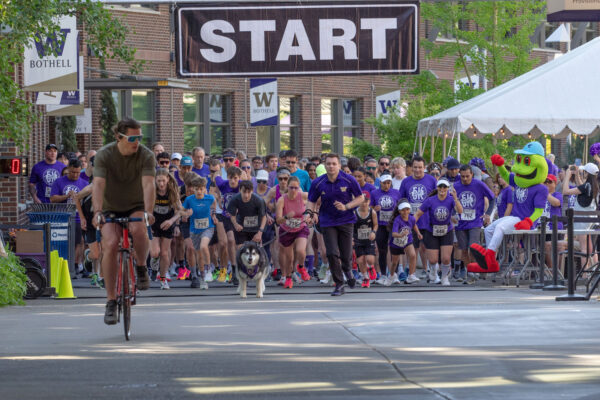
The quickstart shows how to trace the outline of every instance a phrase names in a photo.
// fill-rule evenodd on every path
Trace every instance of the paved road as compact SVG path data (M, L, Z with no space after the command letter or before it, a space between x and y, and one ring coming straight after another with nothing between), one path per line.
M0 309L0 375L2 399L87 399L182 399L193 398L220 399L476 399L600 399L600 305L596 300L584 303L556 303L552 294L523 289L459 287L455 288L380 288L350 293L340 298L332 298L319 286L286 291L268 286L266 298L241 300L230 288L215 288L203 293L186 288L145 292L133 310L133 341L124 342L121 325L110 327L102 323L104 301L99 290L77 289L78 300L34 300L25 306Z

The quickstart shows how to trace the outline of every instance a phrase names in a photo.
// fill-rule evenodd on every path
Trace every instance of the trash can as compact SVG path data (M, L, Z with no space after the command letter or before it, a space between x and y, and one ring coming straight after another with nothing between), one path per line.
M70 239L74 237L74 220L74 216L76 209L74 204L65 204L60 203L56 204L33 204L30 212L27 213L31 224L37 224L50 223L51 227L50 250L44 248L45 253L56 249L61 257L69 261L70 266L74 260L74 240Z

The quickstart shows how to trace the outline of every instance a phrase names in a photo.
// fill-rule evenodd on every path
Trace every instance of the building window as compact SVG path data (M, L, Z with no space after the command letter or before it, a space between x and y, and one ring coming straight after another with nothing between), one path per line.
M354 138L359 138L359 122L358 101L354 99L322 99L321 106L321 116L322 152L334 152L340 154L349 154L351 145Z
M115 105L118 120L130 117L138 121L142 126L142 132L143 138L142 143L147 146L151 146L155 140L156 136L155 105L155 95L154 91L148 90L114 90L112 94Z
M209 105L208 110L210 129L210 154L221 154L223 149L232 146L230 120L230 96L219 94L209 94L208 96Z
M204 129L203 106L203 101L204 97L202 94L190 93L183 93L183 104L184 124L183 128L184 136L184 152L191 152L194 147L202 146L204 142Z
M277 153L282 150L299 150L299 143L298 134L299 130L300 102L298 97L279 96L279 125L275 126L262 126L256 127L257 155L264 155L272 153Z

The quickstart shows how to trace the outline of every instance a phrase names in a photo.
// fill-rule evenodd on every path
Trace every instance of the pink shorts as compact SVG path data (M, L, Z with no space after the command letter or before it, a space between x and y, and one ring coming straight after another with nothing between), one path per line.
M290 232L283 230L280 226L279 231L279 242L282 246L287 247L291 246L297 238L308 238L310 232L308 227L304 226L302 229L296 232Z

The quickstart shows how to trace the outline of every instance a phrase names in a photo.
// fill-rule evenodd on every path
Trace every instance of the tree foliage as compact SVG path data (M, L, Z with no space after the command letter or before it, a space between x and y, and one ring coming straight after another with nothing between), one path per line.
M24 61L24 47L33 45L31 39L35 37L46 37L57 30L56 17L62 15L76 15L79 23L87 33L87 46L102 59L117 59L128 64L132 73L138 73L141 69L143 62L134 59L135 50L126 44L126 37L129 30L119 19L114 18L110 12L102 3L91 0L0 0L0 138L12 141L21 148L26 147L33 123L41 118L38 110L33 106L25 92L19 86L17 80L17 66ZM54 49L44 46L47 52L52 53Z
M61 132L62 143L63 151L68 152L76 152L78 149L75 131L77 125L76 116L64 116L57 120L56 129Z

